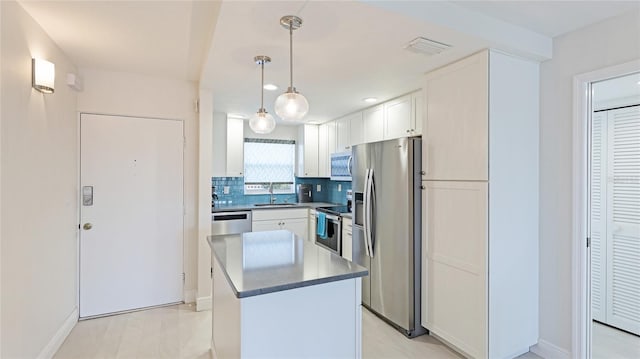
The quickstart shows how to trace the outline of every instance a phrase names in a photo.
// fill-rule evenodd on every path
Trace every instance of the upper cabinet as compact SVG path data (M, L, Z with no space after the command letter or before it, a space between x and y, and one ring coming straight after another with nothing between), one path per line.
M383 103L384 111L384 139L390 139L404 137L413 135L415 131L415 118L413 115L413 104L411 94Z
M243 119L229 118L227 120L227 149L226 160L227 176L238 177L243 176L244 166L244 123Z
M222 113L214 113L213 118L213 152L212 175L215 177L239 177L243 176L243 170L244 162L243 158L244 148L244 123L242 119L234 118L227 118L226 114Z
M298 161L296 176L299 177L319 177L319 129L317 125L302 125L299 127L298 144L298 153L297 157Z
M340 118L335 121L336 127L336 152L349 151L353 145L359 144L363 143L363 135L362 131L363 123L363 116L361 111L353 114Z
M376 142L384 139L383 129L384 129L384 105L379 105L363 110L363 127L364 143Z
M425 108L426 112L423 141L423 168L425 180L488 180L488 121L489 109L488 54L484 52L427 74L424 90Z

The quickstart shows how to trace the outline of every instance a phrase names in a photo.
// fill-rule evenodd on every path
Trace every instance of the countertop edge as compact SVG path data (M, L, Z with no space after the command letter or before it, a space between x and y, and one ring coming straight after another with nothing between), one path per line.
M243 292L237 292L234 287L234 292L239 299L255 296L278 292L300 288L316 285L357 278L368 275L368 269L362 272L348 273L327 278L317 279L282 285L252 290L248 290Z

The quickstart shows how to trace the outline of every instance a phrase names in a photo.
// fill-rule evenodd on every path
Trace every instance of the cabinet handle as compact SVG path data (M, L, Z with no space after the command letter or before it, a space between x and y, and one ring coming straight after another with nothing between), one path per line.
M420 174L424 176L425 174L426 176L426 172L423 170L419 172L421 173Z
M409 133L411 131L408 129L407 128L406 133Z
M423 185L422 185L419 187L423 190L427 188Z

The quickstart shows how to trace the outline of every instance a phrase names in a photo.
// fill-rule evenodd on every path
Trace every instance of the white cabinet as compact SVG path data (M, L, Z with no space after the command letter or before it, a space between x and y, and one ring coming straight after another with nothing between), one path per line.
M384 105L379 105L363 110L363 142L368 143L380 141L384 139Z
M241 119L229 118L227 121L227 149L226 160L227 176L236 177L243 176L244 166L244 159L243 155L244 151L244 138L243 134L244 126L244 121Z
M348 116L350 125L349 136L349 141L348 143L349 147L359 144L364 143L363 124L363 114L361 111Z
M384 139L390 139L404 137L413 135L415 131L415 120L413 114L413 103L411 94L409 94L387 102L383 104L384 110Z
M319 157L318 153L319 149L318 125L301 125L299 128L297 150L297 166L296 177L319 177Z
M425 91L426 115L423 139L423 169L426 173L423 183L423 262L422 325L447 342L451 343L470 358L509 358L526 352L538 339L538 151L539 65L504 53L484 51L426 75Z
M352 262L352 221L350 218L342 217L342 257Z
M330 177L330 154L328 146L328 133L329 127L326 123L318 126L318 177Z
M336 152L336 125L335 121L331 121L318 126L318 173L317 177L330 177L330 154Z
M307 239L310 241L315 242L316 234L317 223L316 222L316 211L313 209L309 209L308 222L309 233Z
M363 116L362 112L357 112L335 120L336 132L336 152L350 151L353 145L364 143L364 139L362 131L363 127Z
M423 109L424 105L424 95L422 90L415 92L411 94L412 104L412 127L413 131L412 135L417 136L422 135L422 129L424 121L424 113Z
M484 55L475 55L435 71L426 75L425 91L426 114L423 138L423 170L427 180L488 180L488 126L489 104L488 57L485 52Z
M309 234L308 227L308 210L303 208L298 208L294 209L277 209L255 210L252 213L252 231L288 230L303 238L307 239Z
M242 119L234 118L228 118L224 113L215 113L213 117L213 152L212 175L215 177L239 177L243 176L244 156L243 158L244 148L244 123Z
M425 181L423 212L424 231L423 242L424 257L427 265L423 267L422 279L426 294L426 310L422 311L423 326L436 333L445 333L445 339L472 357L479 358L485 357L487 338L487 303L486 299L487 283L487 182Z

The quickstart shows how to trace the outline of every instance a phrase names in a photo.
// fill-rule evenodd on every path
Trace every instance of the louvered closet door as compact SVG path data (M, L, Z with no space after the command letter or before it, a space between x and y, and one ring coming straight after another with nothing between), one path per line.
M606 214L607 172L606 168L607 130L607 112L598 112L593 114L592 121L591 178L591 273L592 284L591 286L592 314L594 320L606 322L606 223Z
M608 111L608 153L607 240L607 322L614 326L640 335L640 106Z

